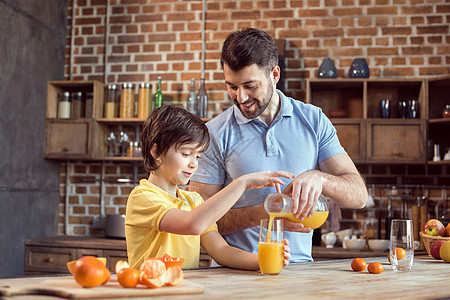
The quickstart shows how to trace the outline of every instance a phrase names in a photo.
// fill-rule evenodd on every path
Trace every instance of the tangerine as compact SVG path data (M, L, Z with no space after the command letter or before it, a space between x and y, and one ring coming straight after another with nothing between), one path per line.
M148 259L144 261L140 267L140 274L145 273L146 277L149 279L158 278L165 274L166 273L166 269L165 264L160 260L152 259Z
M400 247L395 247L393 253L395 250L395 254L397 258L397 260L403 259L404 258L406 254L406 250ZM390 263L390 252L388 255L388 260Z
M109 280L110 275L109 271L103 263L95 257L91 256L84 256L76 261L73 267L73 274L75 279L77 283L84 287L95 287L105 283Z
M122 268L117 274L117 278L120 285L126 288L132 288L136 287L139 282L140 276L140 274L138 270L133 268Z
M369 264L367 268L369 273L375 274L379 274L383 272L384 268L382 264L378 262L373 262Z
M356 258L352 261L351 266L351 268L355 271L364 271L366 269L367 265L366 261L362 258Z

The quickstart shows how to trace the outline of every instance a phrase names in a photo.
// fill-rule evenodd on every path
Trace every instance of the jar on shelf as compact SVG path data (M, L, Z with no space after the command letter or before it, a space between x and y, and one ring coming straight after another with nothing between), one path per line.
M110 84L105 87L104 106L104 118L116 118L120 115L118 113L119 101L120 101L119 94L119 90L117 85L115 84Z
M142 83L140 84L139 93L138 114L137 118L148 118L146 117L150 114L151 108L151 91L152 85L149 83Z
M84 117L85 107L84 97L84 93L80 91L76 91L78 92L72 92L71 97L71 118L75 119L78 118L82 118Z
M450 105L446 105L446 106L443 111L443 117L446 118L450 118Z
M71 114L71 110L70 93L68 92L63 92L58 94L58 112L57 116L61 119L70 118Z
M133 118L134 110L134 84L130 83L123 83L122 88L119 117L122 118Z
M92 118L93 116L93 92L87 92L85 95L85 108L84 117L87 118Z

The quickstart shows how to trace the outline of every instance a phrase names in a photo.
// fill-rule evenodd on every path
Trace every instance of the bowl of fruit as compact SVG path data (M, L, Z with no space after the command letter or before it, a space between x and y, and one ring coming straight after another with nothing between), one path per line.
M420 232L420 236L422 241L429 256L433 256L432 253L432 246L434 242L439 241L450 241L450 223L445 227L439 220L435 219L429 219L425 224L422 231Z

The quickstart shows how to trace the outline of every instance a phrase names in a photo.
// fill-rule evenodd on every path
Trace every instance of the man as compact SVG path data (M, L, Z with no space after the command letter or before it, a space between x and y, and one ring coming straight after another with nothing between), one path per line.
M353 208L363 208L368 197L365 185L355 166L340 144L335 129L329 120L322 112L320 108L287 97L275 88L280 76L277 47L272 37L263 31L251 27L229 34L223 45L221 61L228 93L235 105L207 123L211 138L211 144L200 160L198 170L191 180L190 190L199 192L205 200L241 175L262 170L283 170L298 174L286 187L282 192L293 196L293 214L301 219L313 215L315 203L321 193L329 197L342 207ZM231 245L253 252L258 251L258 226L261 218L269 218L263 207L264 198L275 188L265 188L257 190L247 190L237 203L218 223L220 232ZM290 242L291 262L311 261L312 232L310 228L303 228L303 225L285 220L285 236Z

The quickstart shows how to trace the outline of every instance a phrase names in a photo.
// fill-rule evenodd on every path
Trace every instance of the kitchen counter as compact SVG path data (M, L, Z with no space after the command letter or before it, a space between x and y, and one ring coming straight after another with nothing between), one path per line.
M371 274L366 271L362 272L353 272L350 267L351 259L292 264L285 268L279 276L262 276L258 271L244 271L225 268L217 268L186 270L185 275L186 282L203 285L205 291L201 294L165 296L165 299L247 299L251 298L264 299L298 298L311 299L315 298L328 299L359 299L363 297L373 299L425 299L450 297L450 291L447 284L450 273L450 264L429 257L425 255L416 256L412 270L408 272L394 272L388 262L386 257L366 258L367 263L375 261L381 262L386 270L380 274ZM30 277L32 278L6 279L0 279L0 286L11 286L15 287L34 283L38 284L53 277ZM59 299L54 297L45 296L17 296L10 299Z

